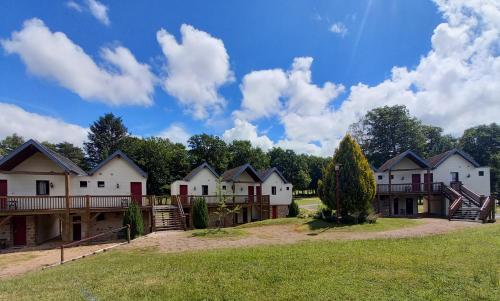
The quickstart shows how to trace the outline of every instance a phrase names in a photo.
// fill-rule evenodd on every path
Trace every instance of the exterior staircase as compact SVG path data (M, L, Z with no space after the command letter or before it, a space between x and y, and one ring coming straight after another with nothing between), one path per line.
M467 199L462 204L462 206L457 209L451 217L451 219L456 220L461 220L478 221L480 216L480 212L481 208L476 204Z
M494 220L494 204L494 199L488 197L480 196L463 185L459 182L451 184L451 187L445 186L443 192L444 196L450 200L449 213L449 220L481 221L485 222L489 220Z
M185 222L185 218L182 213L182 212L177 205L157 205L153 207L153 213L154 231L177 230L186 230Z

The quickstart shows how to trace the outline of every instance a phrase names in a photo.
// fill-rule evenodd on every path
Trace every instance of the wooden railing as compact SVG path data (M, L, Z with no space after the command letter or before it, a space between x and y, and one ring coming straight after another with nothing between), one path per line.
M226 195L225 198L227 204L233 204L238 205L242 204L265 203L269 203L269 199L270 199L269 195L265 195L259 196L255 195L251 196L247 195ZM218 200L218 196L214 195L207 195L203 196L197 195L177 195L178 198L181 204L185 206L190 206L196 198L204 198L207 204L217 204Z
M175 196L176 203L179 211L180 216L182 220L184 230L187 230L186 217L184 210L179 197L177 196Z
M494 208L494 199L491 197L487 197L483 200L480 201L482 201L482 205L480 210L479 219L486 223L487 220L489 215L493 213L492 212Z
M481 201L481 197L477 194L472 191L465 186L464 185L460 185L460 192L473 202L478 206L480 206Z
M441 193L443 188L443 182L434 182L432 183L415 183L393 184L377 184L377 193L385 193L383 194L392 193L400 194L403 193L410 193L408 194L415 193Z
M75 209L102 209L127 208L133 201L142 207L147 207L152 206L155 202L155 196L147 195L140 196L122 195L117 195L99 196L93 195L75 196L69 196L69 207L68 209L66 196L0 196L0 212L33 211L60 210Z
M453 202L449 205L448 210L448 219L450 220L456 211L462 206L463 202L463 196L453 188L444 185L443 189L443 193L447 199Z

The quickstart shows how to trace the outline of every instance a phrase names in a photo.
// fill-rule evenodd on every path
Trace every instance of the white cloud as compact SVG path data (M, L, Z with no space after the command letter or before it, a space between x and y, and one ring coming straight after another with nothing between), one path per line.
M249 140L253 145L261 148L266 151L273 147L273 143L267 136L263 135L259 136L257 132L257 127L248 122L240 119L235 119L233 128L226 130L223 134L223 138L226 142L230 142L236 140Z
M343 37L348 33L348 30L346 26L341 22L337 22L333 24L332 24L329 29L331 32Z
M164 130L157 135L158 136L163 138L167 138L173 142L177 143L181 143L185 145L187 145L187 140L192 136L189 133L182 124L178 123L174 123Z
M98 20L105 25L109 26L110 25L110 21L108 15L108 7L96 0L87 0L86 2L89 9L92 15Z
M173 35L162 29L157 32L157 39L167 60L166 70L167 74L163 82L163 89L176 98L185 109L197 119L207 118L210 113L217 113L225 107L225 100L218 94L218 88L227 83L233 81L233 74L230 68L229 57L222 41L189 25L183 24L180 29L181 35L181 43L178 43Z
M325 83L322 88L311 84L310 64L308 59L295 60L292 70L288 72L289 81L297 80L294 88L290 82L285 92L277 97L284 100L280 105L287 109L278 115L285 129L285 138L277 142L278 146L289 147L297 151L325 155L331 155L339 141L345 134L350 124L354 123L369 110L380 106L402 104L407 106L411 114L427 123L443 127L446 133L460 135L464 129L476 125L497 122L500 115L500 2L482 1L478 0L470 1L461 0L455 1L438 0L436 2L446 21L436 27L431 38L432 48L420 61L416 68L394 67L390 78L374 86L361 83L351 87L347 98L337 109L331 105L342 90L341 86Z
M54 143L66 141L81 147L87 136L88 129L82 127L74 124L67 123L61 120L51 117L29 112L15 105L4 103L0 103L0 124L3 124L0 128L0 140L15 133L27 139L35 139L39 141L48 141Z
M76 11L81 12L86 11L90 13L99 21L108 27L111 23L109 18L108 13L109 8L107 6L96 0L87 0L83 3L80 3L74 0L71 0L66 2L67 7Z
M84 99L99 101L112 105L140 105L147 106L154 102L151 97L154 91L155 77L151 72L149 65L139 63L128 49L120 46L112 48L101 48L102 66L98 66L94 61L81 47L74 43L62 32L53 32L39 19L34 18L24 22L22 30L12 33L11 39L1 40L1 44L8 54L18 54L26 66L29 72L40 77L49 79L74 92Z

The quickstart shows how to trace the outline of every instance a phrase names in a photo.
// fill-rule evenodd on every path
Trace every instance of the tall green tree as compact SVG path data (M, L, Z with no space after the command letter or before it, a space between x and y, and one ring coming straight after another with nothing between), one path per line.
M474 158L481 165L491 167L491 190L496 196L500 196L500 125L493 123L489 125L482 125L470 128L464 131L464 133L459 142L460 147Z
M328 158L319 157L311 155L304 155L308 168L309 174L311 180L308 186L308 189L314 190L317 194L318 185L318 181L322 178L323 174L323 170L326 166L328 164L329 160Z
M377 167L384 163L387 160L406 150L410 149L420 154L424 153L426 138L420 121L414 117L410 116L408 109L404 106L400 105L394 106L386 106L374 109L370 111L356 123L350 126L350 133L359 143L370 163Z
M307 163L303 156L299 156L292 150L285 150L281 148L277 147L272 149L268 152L271 162L271 166L278 168L283 175L287 180L293 184L294 188L300 190L307 189L311 179L308 168Z
M206 134L201 134L190 137L188 140L189 153L191 164L193 168L205 162L206 162L216 169L217 172L221 173L227 169L230 159L230 153L227 145L220 137Z
M25 141L23 137L18 135L15 133L13 135L7 136L2 140L0 142L0 158L8 154L24 143L25 143Z
M88 170L88 165L83 151L80 147L76 146L71 143L67 142L63 142L55 144L45 141L41 143L47 147L65 157L69 159L73 162L77 164L78 166L84 170Z
M233 168L244 164L249 163L257 170L261 170L269 168L270 163L270 159L268 155L261 149L257 147L253 147L250 141L244 140L235 140L229 144L228 149L229 149L230 161L227 168Z
M155 137L145 138L129 137L122 138L119 148L125 153L142 169L148 173L147 190L148 194L154 194L161 195L170 193L170 183L183 177L188 173L190 168L187 150L184 145L178 143L174 143L167 139Z
M337 184L335 167L338 163L341 167L339 175L340 207L341 215L345 216L351 214L358 212L366 216L370 210L376 191L376 183L374 175L368 162L357 142L351 136L346 135L341 142L332 159L327 166L320 184L320 197L323 203L330 209L336 209L336 190Z
M87 158L90 166L93 167L105 159L115 151L117 150L121 140L128 136L128 131L123 122L121 117L117 117L112 113L108 113L103 116L99 117L98 120L91 124L89 133L88 134L88 142L84 142L84 148L87 154Z
M422 153L421 155L427 158L431 157L449 150L455 148L458 143L457 139L450 135L443 135L443 129L439 127L427 125L421 125L421 129L423 134L425 138L425 142Z

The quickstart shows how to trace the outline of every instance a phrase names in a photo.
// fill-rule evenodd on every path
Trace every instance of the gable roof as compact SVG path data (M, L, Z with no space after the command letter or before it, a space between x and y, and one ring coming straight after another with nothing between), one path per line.
M418 165L423 168L428 168L431 166L427 163L428 162L410 150L408 150L386 161L383 165L379 167L378 172L384 172L390 169L391 169L405 158L408 158Z
M83 170L76 164L69 159L46 147L42 144L35 140L31 139L22 145L17 148L9 154L0 159L0 170L12 170L16 166L37 152L42 153L52 161L65 172L72 173L78 175L86 175L87 173Z
M214 176L218 178L219 176L217 172L206 162L203 163L194 169L187 175L182 179L185 181L189 181L202 170L205 168L207 168Z
M450 157L455 154L459 155L469 162L475 167L480 167L480 166L475 159L470 156L470 155L463 151L455 148L446 152L439 154L428 159L429 164L433 169L438 167L440 165Z
M273 172L276 172L281 179L282 179L284 183L288 183L288 182L281 172L275 167L273 167L268 169L259 171L259 175L263 183Z
M124 153L120 150L116 151L101 162L94 168L89 172L89 176L94 174L101 168L113 159L117 157L120 158L124 159L128 164L142 176L146 178L147 178L147 173L142 170L139 166Z
M245 171L249 171L250 176L256 181L258 182L262 182L262 180L260 177L259 173L248 163L245 164L226 171L222 174L222 177L224 181L228 181L233 182Z

